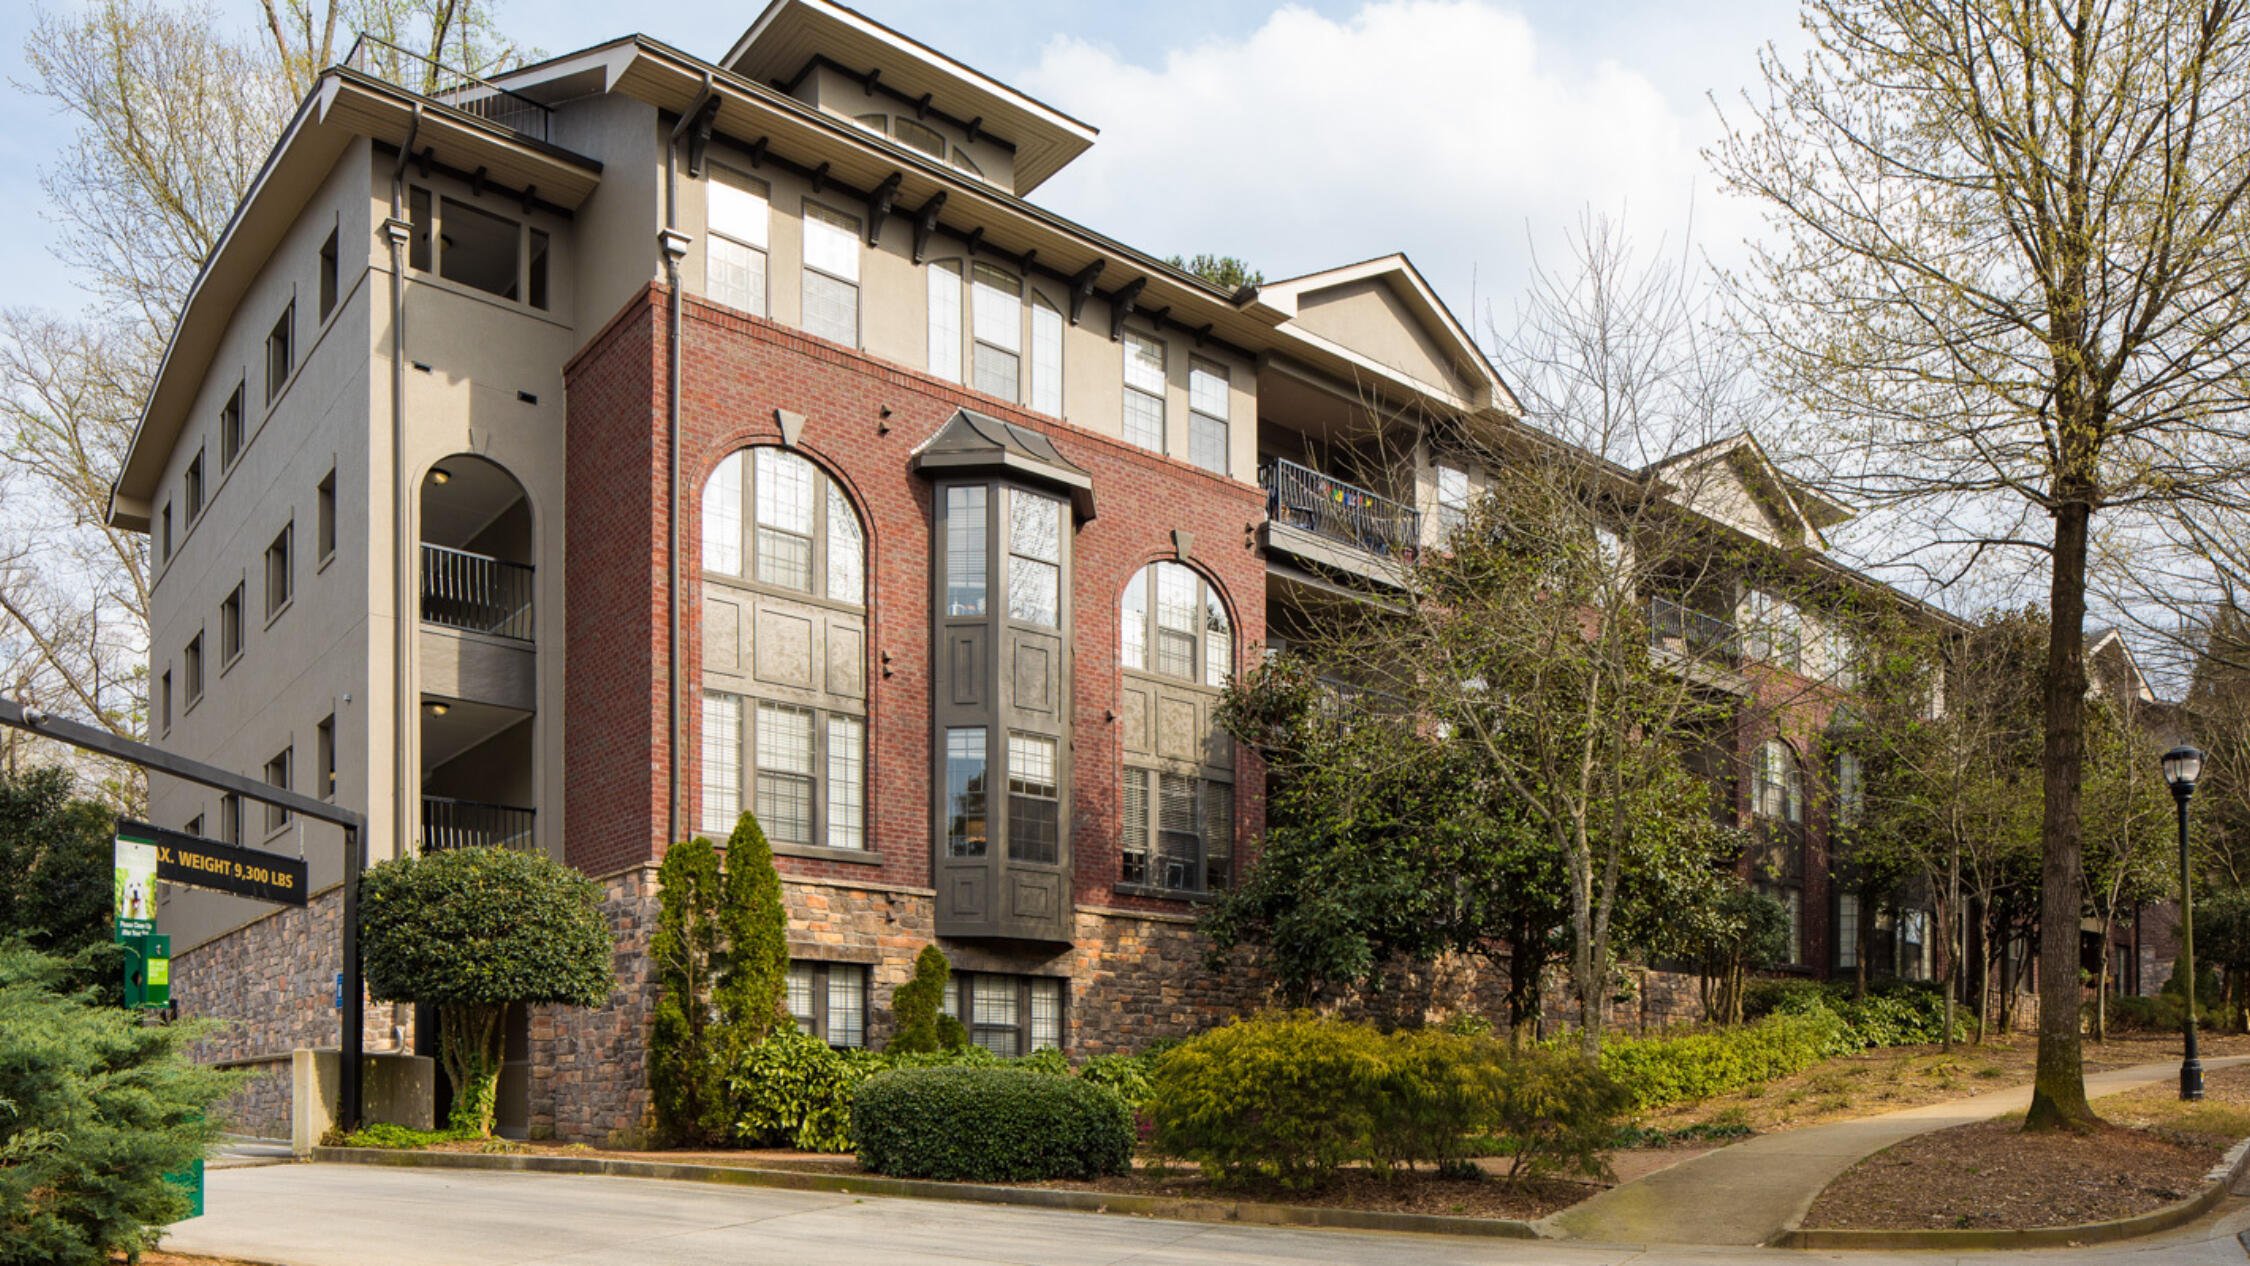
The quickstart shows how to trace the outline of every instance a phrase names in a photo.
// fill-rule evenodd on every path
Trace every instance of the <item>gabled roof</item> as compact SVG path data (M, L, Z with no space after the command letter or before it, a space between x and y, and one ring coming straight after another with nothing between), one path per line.
M1044 433L965 408L957 410L951 419L913 453L910 468L928 476L982 472L1007 474L1045 484L1070 496L1078 519L1091 521L1095 516L1092 480L1089 471L1067 458Z
M723 67L760 83L791 80L817 57L825 57L859 72L877 72L883 84L913 99L927 94L935 105L961 118L978 120L980 129L1015 146L1014 193L1025 195L1092 145L1097 129L860 13L830 0L774 0L718 62Z
M1856 512L1848 505L1824 495L1791 476L1774 462L1750 433L1740 432L1684 451L1650 464L1641 471L1644 481L1664 486L1668 495L1675 495L1688 481L1690 473L1722 462L1771 515L1784 523L1795 523L1817 548L1827 548L1824 530L1851 519ZM1691 488L1688 503L1694 508Z
M1418 391L1448 397L1465 410L1493 409L1521 417L1522 405L1462 325L1403 252L1257 286L1245 309L1277 322L1281 333L1353 362L1365 370L1404 381ZM1473 389L1466 398L1452 383L1433 383L1401 366L1384 364L1298 323L1309 297L1367 281L1381 282L1401 301L1420 327L1416 332L1439 353Z
M2095 671L2089 673L2091 687L2097 691L2109 688L2108 674L2100 660L2107 657L2115 664L2121 680L2116 683L2122 685L2141 702L2152 703L2158 699L2129 644L2117 627L2103 627L2088 630L2085 636L2084 658Z

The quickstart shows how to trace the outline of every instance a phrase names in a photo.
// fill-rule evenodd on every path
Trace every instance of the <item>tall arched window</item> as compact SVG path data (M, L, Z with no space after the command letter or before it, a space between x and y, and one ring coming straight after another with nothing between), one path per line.
M1120 883L1126 887L1192 893L1224 888L1231 880L1234 827L1234 767L1232 744L1213 720L1219 693L1234 670L1233 630L1222 597L1207 579L1187 565L1163 560L1146 566L1128 582L1120 603L1120 722L1123 752Z
M1760 746L1754 771L1752 812L1760 820L1801 824L1803 820L1804 779L1802 769L1793 750L1787 742L1779 738L1771 738Z
M1782 904L1788 916L1788 963L1804 962L1802 926L1805 838L1803 826L1805 781L1802 766L1792 746L1776 736L1765 741L1758 750L1753 771L1752 804L1758 854L1754 861L1754 883Z
M744 808L755 812L770 842L781 847L866 849L865 530L842 487L808 459L778 447L756 447L728 455L705 483L702 502L703 640L700 828L723 838Z

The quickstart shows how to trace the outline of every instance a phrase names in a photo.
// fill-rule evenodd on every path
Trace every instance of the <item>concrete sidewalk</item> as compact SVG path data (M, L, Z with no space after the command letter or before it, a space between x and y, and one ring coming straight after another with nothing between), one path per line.
M1831 1181L1862 1159L1914 1135L2026 1110L2030 1100L2030 1087L2019 1087L1965 1099L1758 1137L1720 1149L1616 1187L1547 1220L1541 1230L1561 1238L1616 1244L1747 1246L1764 1244L1801 1216ZM2092 1098L2174 1081L2178 1063L2140 1065L2086 1075L2086 1090ZM2207 1070L2243 1063L2250 1055L2206 1060Z

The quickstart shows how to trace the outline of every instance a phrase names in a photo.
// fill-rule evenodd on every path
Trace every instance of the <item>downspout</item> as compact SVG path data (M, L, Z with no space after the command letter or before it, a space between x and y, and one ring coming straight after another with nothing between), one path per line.
M418 774L418 694L414 679L414 636L418 623L418 554L410 537L412 526L407 485L404 393L406 382L405 295L406 254L413 230L406 216L404 175L423 116L422 103L415 102L410 127L392 174L390 215L382 227L387 246L390 277L391 456L393 464L394 589L395 756L394 801L398 847L395 855L404 855L418 818L414 795Z
M667 848L680 838L680 655L681 651L679 510L683 302L680 265L692 239L677 228L678 147L684 134L716 106L712 77L706 72L701 98L675 123L666 146L664 227L658 235L668 294L667 321L666 497L667 543L666 556L666 798L664 843Z

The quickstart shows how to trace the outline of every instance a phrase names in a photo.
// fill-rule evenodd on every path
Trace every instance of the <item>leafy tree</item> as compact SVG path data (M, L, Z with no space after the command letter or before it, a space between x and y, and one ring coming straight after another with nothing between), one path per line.
M1714 884L1715 890L1705 899L1685 907L1674 934L1680 955L1697 964L1700 998L1705 1016L1719 1024L1740 1024L1744 1019L1745 993L1752 973L1782 961L1788 952L1788 914L1781 902L1728 876Z
M787 918L771 848L754 815L746 812L739 819L725 851L725 895L716 920L717 930L725 945L724 967L711 990L721 1032L720 1048L730 1067L743 1050L762 1041L780 1025L791 1023L785 1007L788 969Z
M362 882L362 945L367 983L375 999L433 1004L440 1014L440 1060L454 1091L450 1125L483 1136L491 1134L503 1049L505 1011L512 1005L547 1003L592 1007L607 1002L615 986L612 935L600 910L601 888L590 879L542 853L478 846L393 859L370 868Z
M0 775L0 927L33 949L66 959L111 943L114 816L104 804L74 797L73 777L62 767L47 767Z
M1238 257L1199 253L1189 260L1175 254L1165 261L1173 267L1192 273L1217 286L1231 291L1246 286L1261 286L1264 282L1263 274Z
M2242 1031L2250 1033L2250 888L2226 888L2198 898L2195 913L2196 954L2201 962L2225 974Z
M162 1179L199 1159L218 1134L205 1111L239 1084L239 1075L190 1062L186 1049L209 1029L200 1025L143 1026L138 1017L86 993L67 993L68 964L17 942L0 942L0 1266L103 1266L120 1253L131 1259L154 1245L162 1227L187 1213L185 1195Z
M649 949L658 989L650 1039L649 1080L658 1129L665 1138L676 1143L712 1143L728 1138L732 1124L725 1082L726 1067L713 1021L712 995L724 961L724 941L719 912L723 889L717 855L709 840L696 836L672 845L658 871L659 910Z
M963 1049L967 1044L967 1032L956 1018L941 1014L951 967L945 955L935 944L925 945L916 958L914 975L894 989L892 1003L895 1030L885 1049L889 1053L911 1054Z
M2121 691L2111 691L2088 705L2084 799L2085 844L2082 877L2087 907L2099 925L2102 952L2093 982L2096 992L2091 1037L2100 1042L2108 1037L2108 995L2112 989L2110 935L2117 922L2145 904L2161 900L2176 887L2174 804L2160 772L2161 746L2149 726L2141 699Z
M1955 560L1913 558L1942 572L1998 552L2043 569L2050 615L2041 686L2040 1046L2027 1126L2082 1129L2096 1121L2082 1083L2079 953L2089 565L2102 534L2244 508L2250 470L2250 339L2232 316L2250 282L2250 252L2242 248L2250 182L2240 140L2250 128L2250 5L2241 0L2063 0L2050 4L1964 4L1949 0L1805 0L1803 24L1817 51L1802 60L1764 55L1766 87L1713 154L1731 188L1763 200L1772 228L1744 287L1742 314L1776 385L1809 421L1805 437L1838 493L1868 506L1911 506L1931 545L1963 551Z

